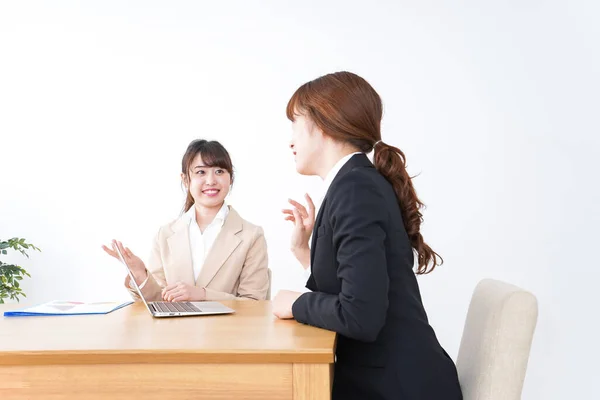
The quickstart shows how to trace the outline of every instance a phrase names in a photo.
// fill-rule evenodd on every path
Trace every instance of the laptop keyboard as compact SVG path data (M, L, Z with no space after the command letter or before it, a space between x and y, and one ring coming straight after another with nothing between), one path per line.
M201 310L196 307L192 304L188 302L153 302L152 304L161 312L200 312Z

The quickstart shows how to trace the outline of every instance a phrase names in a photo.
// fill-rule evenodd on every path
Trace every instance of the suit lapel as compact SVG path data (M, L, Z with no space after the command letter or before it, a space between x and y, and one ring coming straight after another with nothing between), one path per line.
M167 240L168 245L171 257L171 264L173 267L173 276L170 280L175 281L180 280L190 285L194 285L194 277L190 246L189 231L189 225L186 218L182 216L173 227L173 234Z
M238 213L231 207L229 213L220 232L217 236L214 243L206 257L198 278L196 281L196 286L205 287L209 284L219 270L229 257L242 241L238 235L243 229L243 225L242 220Z
M355 168L360 167L367 167L374 168L374 166L365 154L356 154L349 159L342 167L333 180L326 193L325 194L320 206L313 228L311 243L310 262L311 273L312 273L318 227L321 225L325 207L326 207L327 198L331 188L341 177Z
M317 230L321 223L323 216L324 209L326 204L326 196L322 201L314 224L313 229L311 241L310 261L311 273L314 259L315 250L317 235Z

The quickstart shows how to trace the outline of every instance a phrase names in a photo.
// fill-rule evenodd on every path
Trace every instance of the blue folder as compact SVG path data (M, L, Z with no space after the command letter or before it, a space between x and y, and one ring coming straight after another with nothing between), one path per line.
M64 301L57 300L30 307L4 312L4 317L31 316L55 316L78 315L106 314L126 306L133 303L133 301L84 302Z

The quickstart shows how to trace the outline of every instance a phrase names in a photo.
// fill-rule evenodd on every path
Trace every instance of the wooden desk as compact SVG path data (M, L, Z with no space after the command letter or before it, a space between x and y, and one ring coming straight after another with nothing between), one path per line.
M279 320L272 315L270 302L228 301L223 303L237 311L230 315L154 319L140 302L105 315L30 317L2 317L3 312L23 305L0 305L0 399L136 399L140 400L153 399L330 399L335 341L335 333L300 324L291 320Z

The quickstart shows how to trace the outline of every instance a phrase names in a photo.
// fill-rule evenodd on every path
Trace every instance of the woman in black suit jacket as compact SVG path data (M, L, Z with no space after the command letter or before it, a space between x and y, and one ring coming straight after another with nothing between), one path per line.
M292 200L293 209L284 211L295 226L291 248L298 259L312 273L306 285L311 292L303 293L280 291L274 299L274 313L281 318L289 318L338 333L333 390L333 399L387 399L460 400L462 396L454 363L440 345L428 321L413 268L415 254L417 258L417 274L428 273L440 264L439 256L424 242L420 231L422 202L418 199L405 166L405 156L400 150L381 141L380 127L382 104L379 95L364 79L352 73L341 72L323 76L300 87L292 97L287 108L288 118L293 121L292 149L295 156L297 172L304 175L320 175L324 180L327 190L315 221L313 202L307 197L309 209ZM364 155L374 149L374 164ZM309 250L308 241L312 230L312 242Z

